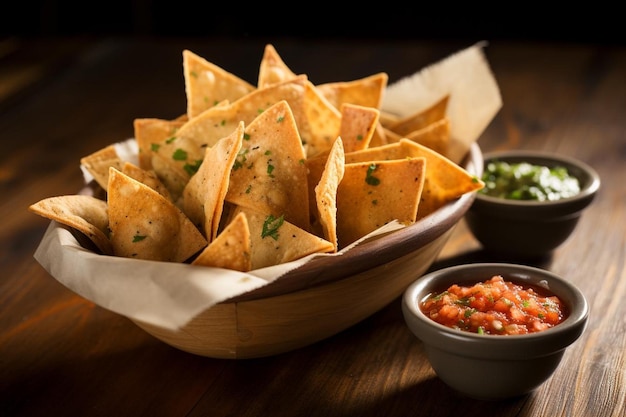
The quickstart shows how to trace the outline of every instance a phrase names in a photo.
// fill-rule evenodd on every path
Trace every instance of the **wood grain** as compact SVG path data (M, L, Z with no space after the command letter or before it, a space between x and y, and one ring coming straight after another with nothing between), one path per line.
M522 262L550 270L577 284L590 303L590 320L583 336L568 349L556 373L532 394L504 401L482 402L460 397L438 379L426 361L421 343L406 329L397 297L371 316L330 337L295 350L262 358L238 360L209 358L181 351L160 341L129 320L86 301L51 278L32 257L48 223L27 211L28 205L48 196L75 193L84 183L78 164L80 157L132 135L132 119L139 117L175 118L185 110L181 50L187 48L254 83L265 39L180 39L94 38L90 39L20 40L1 57L0 85L0 287L0 416L82 415L221 416L380 416L621 416L626 415L626 267L626 96L624 92L626 49L619 45L493 41L485 49L505 104L478 141L483 151L514 148L553 151L583 160L597 170L603 183L597 198L585 212L572 236L550 256ZM355 79L384 70L394 81L469 45L475 41L343 41L282 39L273 42L286 63L316 83ZM462 220L429 270L461 263L520 260L497 258L481 249Z

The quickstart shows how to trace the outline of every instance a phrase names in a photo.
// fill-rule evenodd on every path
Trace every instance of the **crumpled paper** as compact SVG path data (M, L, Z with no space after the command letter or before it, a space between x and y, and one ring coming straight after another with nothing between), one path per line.
M479 42L415 73L399 80L388 87L383 98L382 109L401 117L406 117L428 108L444 96L449 95L446 114L450 122L450 153L447 157L457 164L461 161L473 143L475 143L502 106L502 101L499 88L489 66L483 50L487 43Z
M34 255L35 259L58 281L79 295L102 307L135 320L172 330L179 329L198 314L216 304L266 285L315 258L321 256L340 256L364 241L406 227L394 221L371 233L335 254L315 254L290 262L245 273L225 269L191 265L182 263L162 262L101 255L82 247L67 226L51 221Z
M318 256L341 256L362 242L404 227L397 222L392 222L340 251L336 254L314 254L292 262L244 273L224 269L195 266L184 264L131 259L97 254L83 247L66 226L51 221L34 255L35 259L58 281L74 292L102 307L137 321L172 330L181 328L198 314L216 304L266 285ZM388 87L384 107L400 115L403 109L411 108L413 113L420 107L426 107L441 98L442 93L451 92L451 125L463 146L463 156L502 105L496 83L482 55L483 42L473 46L408 78ZM133 140L119 143L118 149L132 160L136 147ZM424 100L407 100L407 93L399 94L400 89L410 88L415 96L424 95ZM84 170L86 183L90 180ZM448 74L457 76L448 79Z

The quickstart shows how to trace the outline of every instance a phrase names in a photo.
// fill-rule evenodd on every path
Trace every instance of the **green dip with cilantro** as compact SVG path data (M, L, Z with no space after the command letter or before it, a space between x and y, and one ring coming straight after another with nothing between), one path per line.
M531 164L526 162L512 163L496 160L487 163L482 178L486 186L478 192L494 197L516 200L552 201L574 196L580 192L580 185L577 179L569 174L566 168L561 166L551 167Z

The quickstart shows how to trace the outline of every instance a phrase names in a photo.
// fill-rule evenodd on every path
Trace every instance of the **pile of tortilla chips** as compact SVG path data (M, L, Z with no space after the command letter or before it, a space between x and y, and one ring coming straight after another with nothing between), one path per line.
M271 44L265 46L255 86L190 51L183 51L183 68L187 101L187 111L176 119L140 118L133 123L138 154L137 163L130 162L112 145L81 158L81 164L105 192L105 200L90 195L70 195L47 198L29 206L32 212L66 225L86 235L103 255L203 265L245 272L296 260L311 254L336 252L394 220L408 226L466 193L479 190L484 184L449 158L450 121L445 114L450 95L443 95L431 106L403 118L380 110L389 76L382 72L361 79L314 85L305 74L296 74L288 67Z

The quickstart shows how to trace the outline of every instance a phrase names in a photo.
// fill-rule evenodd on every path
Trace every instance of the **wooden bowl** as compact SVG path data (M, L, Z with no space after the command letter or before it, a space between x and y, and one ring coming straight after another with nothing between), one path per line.
M306 346L336 334L375 313L400 296L410 284L427 271L437 257L458 223L474 201L475 193L468 193L412 225L383 237L360 245L342 256L317 258L266 286L218 304L204 311L179 330L166 329L135 320L136 325L163 342L184 351L203 356L218 358L241 359L271 356ZM478 145L474 143L462 165L471 173L481 175L483 165L482 154Z

